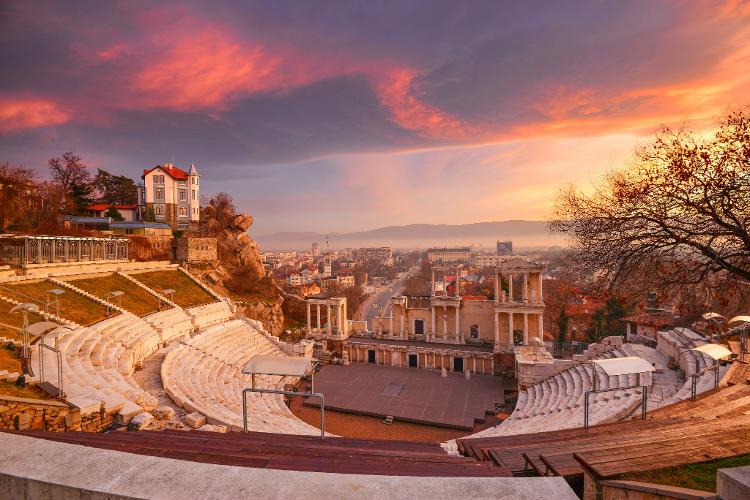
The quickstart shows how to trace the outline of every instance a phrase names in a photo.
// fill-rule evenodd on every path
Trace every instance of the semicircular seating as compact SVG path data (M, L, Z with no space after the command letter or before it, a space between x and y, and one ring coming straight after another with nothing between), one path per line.
M232 320L209 328L192 339L176 345L167 355L162 365L161 373L165 391L178 405L189 411L197 411L205 415L210 423L225 425L234 430L242 430L242 390L251 386L251 376L242 373L242 369L253 356L266 354L283 355L282 351L254 325L242 320ZM248 394L248 428L254 431L316 435L320 433L318 429L303 422L291 413L281 395L263 394ZM285 384L296 380L285 377L257 375L256 387L281 389Z

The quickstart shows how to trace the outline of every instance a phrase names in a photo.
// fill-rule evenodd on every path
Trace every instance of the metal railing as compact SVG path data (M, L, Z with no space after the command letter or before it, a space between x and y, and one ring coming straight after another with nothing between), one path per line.
M696 372L691 375L691 400L695 400L697 396L697 388L698 378L703 374L713 370L715 372L714 383L714 389L718 388L720 381L720 373L719 369L720 365L718 360L714 360L714 364L706 367L701 370Z
M325 439L325 399L323 393L288 391L273 389L267 389L245 388L242 392L243 414L243 432L248 432L247 413L247 392L278 394L293 396L317 397L320 401L320 423L321 439Z
M647 407L648 387L645 385L638 385L640 384L630 386L586 391L584 401L584 427L586 430L589 426L589 419L590 405L589 396L593 393L600 393L624 390L642 388L641 414L641 418L645 420L646 419Z
M63 371L62 352L57 347L57 337L55 337L55 347L47 345L44 336L43 336L39 345L39 379L40 383L44 383L45 379L44 368L44 349L48 349L56 354L57 359L58 391L58 397L61 398L65 397L63 385Z

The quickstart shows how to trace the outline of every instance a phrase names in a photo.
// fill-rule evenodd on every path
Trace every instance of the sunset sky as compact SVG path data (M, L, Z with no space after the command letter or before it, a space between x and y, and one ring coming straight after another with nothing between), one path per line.
M172 160L182 168L194 162L203 176L203 194L226 191L256 219L256 233L292 230L345 231L414 223L458 223L547 217L557 188L566 183L590 184L609 168L623 166L634 149L664 124L708 130L726 109L750 104L750 3L697 1L499 2L416 2L288 2L278 0L263 2L154 3L150 2L3 2L0 8L0 160L28 166L46 175L46 159L72 148L91 166L137 177L144 168Z

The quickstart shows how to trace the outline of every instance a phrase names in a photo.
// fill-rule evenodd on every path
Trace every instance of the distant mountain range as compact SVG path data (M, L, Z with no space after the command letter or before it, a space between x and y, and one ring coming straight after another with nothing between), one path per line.
M327 234L332 248L339 248L369 246L391 246L396 249L425 248L436 246L481 246L494 248L496 240L512 240L515 248L565 246L564 239L559 235L550 233L544 221L511 220L457 225L437 224L415 224L400 226L391 226L365 231ZM326 234L311 232L279 232L271 234L252 235L264 251L307 249L314 241L324 245Z

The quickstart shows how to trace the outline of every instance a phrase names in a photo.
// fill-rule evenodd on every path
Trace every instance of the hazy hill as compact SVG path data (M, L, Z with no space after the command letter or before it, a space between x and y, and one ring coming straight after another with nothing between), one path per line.
M512 240L515 247L542 247L564 245L563 239L558 235L553 235L548 232L544 221L533 221L511 220L457 225L437 224L416 224L401 226L391 226L365 231L342 233L329 233L329 239L333 248L368 246L391 246L395 248L425 248L433 246L468 245L494 247L496 240ZM319 242L322 246L325 241L325 234L312 232L278 232L280 233L252 235L263 251L267 251L309 248L312 242Z

